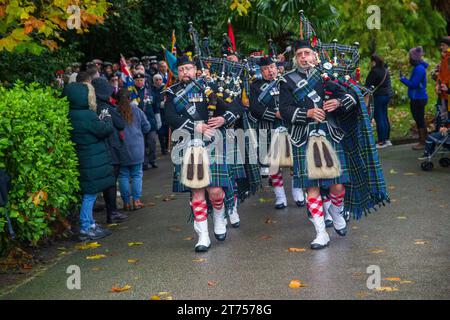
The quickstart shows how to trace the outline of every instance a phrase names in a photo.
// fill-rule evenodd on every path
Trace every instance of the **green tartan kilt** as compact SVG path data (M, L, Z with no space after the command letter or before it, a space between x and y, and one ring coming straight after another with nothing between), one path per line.
M258 154L257 153L257 147L252 148L248 138L246 138L245 143L245 160L243 165L240 165L239 171L243 170L244 175L237 176L236 180L237 186L237 196L240 202L241 202L248 198L262 188L261 178L260 173L260 167L257 161ZM258 125L249 120L246 110L242 117L242 126L243 130L255 129L254 125ZM239 151L239 157L241 154ZM234 149L238 149L237 147Z
M337 143L329 137L328 130L325 125L320 127L327 135L328 140L336 152L341 166L341 176L331 179L309 179L308 176L306 161L306 152L308 143L306 143L300 147L293 146L293 175L294 187L303 189L313 187L329 188L331 185L338 184L343 184L349 182L349 174L344 151L342 143Z
M234 155L234 163L228 164L229 168L229 169L232 173L234 179L241 179L246 178L246 174L244 166L244 162L242 159L241 153L237 147L235 146L233 151Z
M228 212L233 209L234 203L234 195L235 191L234 184L234 172L226 162L226 152L223 152L223 154L216 157L214 149L211 154L211 157L216 159L216 161L211 161L209 166L211 175L211 182L208 187L222 187L225 193L225 197L224 201L226 210ZM172 191L176 193L191 192L191 189L182 184L181 179L182 164L175 164L173 176ZM217 161L217 157L222 157L221 161ZM224 141L224 151L225 149L225 139Z
M267 153L269 154L272 141L272 130L274 130L278 128L283 126L286 127L283 120L277 119L272 123L270 125L268 130L267 128L266 149ZM269 163L265 164L260 163L261 166L264 167L269 167L270 165Z

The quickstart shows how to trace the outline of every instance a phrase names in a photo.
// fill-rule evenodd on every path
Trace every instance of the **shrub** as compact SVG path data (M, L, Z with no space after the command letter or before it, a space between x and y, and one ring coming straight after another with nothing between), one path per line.
M6 209L9 215L18 241L37 246L38 241L53 234L51 226L64 221L70 211L77 204L78 178L77 161L74 145L70 139L70 123L67 118L68 108L68 103L66 99L61 99L58 92L48 87L42 87L35 83L27 86L18 81L10 90L0 87L0 168L5 168L11 178L12 188L9 193L8 204L6 208L0 208L0 255L5 253L12 244L9 240L6 216Z

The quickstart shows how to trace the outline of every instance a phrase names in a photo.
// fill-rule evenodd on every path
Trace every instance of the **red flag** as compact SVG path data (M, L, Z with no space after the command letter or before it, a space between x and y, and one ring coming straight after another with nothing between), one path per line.
M236 47L234 34L232 24L230 19L228 19L228 37L230 38L232 45L233 52L236 52Z

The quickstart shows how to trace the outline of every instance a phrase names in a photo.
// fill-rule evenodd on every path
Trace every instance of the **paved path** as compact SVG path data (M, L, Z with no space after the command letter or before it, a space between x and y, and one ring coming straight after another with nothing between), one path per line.
M169 292L172 299L450 299L450 202L449 198L450 170L437 167L431 172L422 172L416 158L418 154L410 150L410 146L404 145L382 150L380 154L392 201L390 205L358 221L351 221L348 236L340 239L333 230L328 229L332 241L329 248L319 251L311 251L308 246L314 235L312 226L307 218L305 209L296 208L289 194L290 206L282 211L274 210L270 200L274 196L269 188L247 201L240 208L242 226L238 229L230 229L226 242L220 244L213 238L211 250L205 254L196 254L193 249L196 239L192 226L188 222L188 195L177 195L171 200L171 165L168 158L160 160L160 169L145 172L144 203L155 202L155 206L133 213L130 221L116 227L113 235L99 241L102 247L83 251L73 250L40 275L1 299L148 299L159 292ZM381 278L399 278L403 282L382 280L381 285L395 291L379 292L366 288L367 268L370 264L380 266ZM68 290L66 286L66 268L72 264L81 267L81 290ZM123 293L109 293L115 284L121 286L128 284L133 288ZM291 289L288 285L292 279L298 279L307 285L303 288ZM105 254L107 258L99 260L87 260L86 255ZM305 248L305 252L287 252L290 247ZM128 247L128 242L144 242L139 246ZM128 263L128 259L138 259L137 264ZM286 185L290 185L290 176L286 174ZM216 285L209 286L207 281L217 281ZM205 258L204 262L195 262L196 258ZM266 223L269 217L273 223Z

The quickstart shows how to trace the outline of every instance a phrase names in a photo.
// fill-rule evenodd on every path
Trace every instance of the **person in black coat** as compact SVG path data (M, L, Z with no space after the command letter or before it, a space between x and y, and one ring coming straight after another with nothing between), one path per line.
M307 201L308 215L316 230L316 237L311 244L311 249L316 250L322 249L329 245L330 239L325 227L323 200L321 196L321 188L329 190L332 204L328 211L332 217L334 228L339 235L345 236L347 232L346 222L341 213L343 210L345 189L343 184L349 182L349 174L342 142L345 133L340 127L340 119L353 110L358 100L342 86L334 82L319 69L314 67L317 63L317 58L309 40L300 40L294 44L296 69L285 74L280 80L280 99L279 110L282 118L290 127L290 139L292 143L293 155L294 186L307 190ZM309 145L318 135L322 137L322 147L326 141L333 150L336 159L332 159L328 149L327 168L337 168L338 174L322 176L317 168L324 169L321 163L318 144L314 142L314 155L315 165L309 167L311 156Z
M105 141L114 131L111 116L107 111L103 111L99 117L96 112L95 90L90 83L70 83L64 88L63 95L69 102L69 118L73 129L71 132L71 138L75 145L78 160L79 180L81 190L83 197L80 213L80 233L79 237L80 241L100 239L111 234L109 230L103 228L95 222L92 213L96 198L97 193L105 190L115 185L113 169L110 156Z
M159 110L160 115L161 119L161 126L158 131L158 135L160 143L162 155L166 155L168 153L169 131L169 127L165 118L164 97L162 93L164 87L164 83L161 74L155 74L153 78L152 92L153 96L153 110Z
M389 71L382 58L375 54L371 55L371 70L368 75L366 80L365 87L369 87L373 86L375 90L373 94L374 100L374 118L376 123L378 140L377 148L382 148L393 145L392 144L389 139L390 133L390 125L388 117L388 105L393 93Z
M111 116L113 127L113 132L106 140L106 145L111 157L112 164L114 168L114 175L115 181L114 185L103 191L103 196L105 200L107 213L107 223L119 223L124 221L129 217L118 211L116 201L117 190L116 185L120 168L119 150L121 145L120 136L120 131L125 130L126 123L114 106L110 104L110 99L114 89L105 78L97 78L92 81L92 85L95 90L97 106L97 114L100 115L106 109Z
M161 118L159 109L154 108L153 103L153 99L154 97L151 91L151 87L147 87L145 75L141 73L137 73L134 77L134 89L136 98L132 100L132 104L138 106L146 115L151 127L150 132L146 134L145 141L145 157L143 169L148 169L150 164L154 168L158 168L156 161L156 146L158 138L157 131L161 126Z

